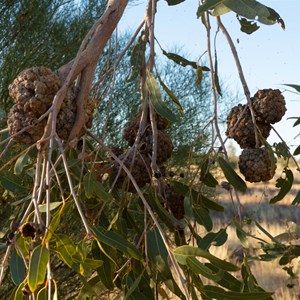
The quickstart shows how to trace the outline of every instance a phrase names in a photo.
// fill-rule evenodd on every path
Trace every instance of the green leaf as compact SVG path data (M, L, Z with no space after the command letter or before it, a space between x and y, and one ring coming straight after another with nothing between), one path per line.
M291 245L285 252L284 254L279 261L280 266L281 265L285 265L289 263L294 259L300 257L300 246L298 245Z
M163 88L164 90L168 95L174 103L176 106L179 112L183 117L184 113L184 112L182 107L177 97L166 85L161 79L159 75L158 78L160 84Z
M12 280L14 283L14 284L18 286L19 285L25 280L26 276L26 270L24 262L22 258L18 255L16 250L14 249L11 256L10 261L10 271Z
M93 197L94 196L94 192L95 178L95 173L93 172L88 172L84 175L83 182L85 194L88 199Z
M66 265L78 272L79 272L80 266L79 268L79 264L74 261L73 257L76 253L76 248L73 242L70 238L69 236L60 234L61 235L54 235L53 233L54 238L56 241L56 250L61 260L63 260Z
M241 243L244 248L248 248L249 247L247 237L248 234L243 230L239 223L236 222L235 224L236 226L236 232L237 236Z
M300 93L300 85L290 84L283 84L286 86L292 87L294 89L298 92ZM300 119L299 117L298 121Z
M114 289L114 285L113 281L114 277L114 271L112 263L110 258L108 258L105 254L100 248L97 242L93 240L92 249L92 254L93 258L97 259L102 261L103 263L102 267L98 268L97 267L97 272L102 282L105 286L107 289L112 290ZM111 252L108 246L107 246L103 244L101 248L108 248L104 250L107 252Z
M84 300L91 299L95 297L97 298L105 289L105 288L101 282L99 276L96 276L86 281L83 277L82 280L84 284L79 293L76 299L77 300Z
M292 203L292 205L299 205L300 203L300 192L299 190L295 198Z
M50 211L51 211L57 208L64 203L62 202L54 202L50 203ZM47 209L47 204L41 204L37 207L39 207L39 211L43 213L46 213Z
M130 287L125 295L124 300L127 300L137 288L138 287L143 275L143 273L141 273L130 286Z
M141 33L137 43L134 46L131 53L130 58L131 72L129 76L124 80L127 82L129 82L135 79L139 76L143 63L144 58L147 44L148 40L148 34L144 29Z
M256 22L248 21L247 19L243 18L238 18L239 21L241 26L241 31L247 33L247 34L251 34L256 31L260 28L257 24Z
M169 6L176 5L185 1L186 0L166 0Z
M25 286L25 281L23 281L17 288L14 294L14 296L12 300L28 300L28 297L26 296L24 296L22 291Z
M211 9L215 7L219 4L223 2L223 0L206 0L204 4L203 5L199 5L197 12L197 16L198 18L201 17L204 12Z
M197 207L199 208L193 208L193 214L197 223L204 226L207 231L211 231L213 227L213 224L210 216L208 211L202 207Z
M283 173L285 173L285 178L279 177L276 182L276 187L280 187L280 190L278 194L270 200L270 203L275 203L283 199L286 195L291 189L293 184L294 179L293 172L289 169L286 167L285 169L284 167Z
M136 246L131 243L122 236L119 234L113 231L105 231L104 228L100 227L93 227L93 231L95 235L95 237L100 240L99 241L104 243L112 247L117 249L125 254L126 254L138 260L142 259L142 255L140 251L136 248Z
M215 55L214 73L214 83L217 91L220 96L222 96L221 88L220 86L218 74L218 66L217 55Z
M227 13L231 11L231 9L230 9L222 3L221 3L214 7L214 8L211 14L214 16L220 16Z
M217 160L226 178L231 185L242 192L246 192L247 188L246 184L243 180L234 170L227 161L225 161L222 157L218 156Z
M147 74L146 87L149 93L149 99L151 104L157 113L162 116L169 120L171 122L177 122L178 120L176 116L173 113L168 107L166 103L162 100L162 97L160 92L159 87L152 73L151 72L147 72Z
M219 231L215 233L213 232L208 233L207 235L202 238L200 242L198 242L198 246L203 249L206 250L208 250L209 249L211 245L217 246L217 247L222 245L227 241L228 235L226 231L226 229L220 229Z
M20 175L22 172L24 168L28 163L30 159L29 155L27 154L29 153L25 153L21 155L17 160L14 167L14 174L16 175Z
M199 261L194 257L188 257L186 261L188 267L195 273L199 275L199 274L207 278L212 280L217 281L221 280L222 276L223 275L214 272Z
M20 193L28 193L28 189L23 186L21 182L22 182L21 178L14 174L8 172L2 171L0 174L0 183L4 189L5 189L12 192L17 194Z
M221 269L227 271L235 271L239 270L239 268L232 264L218 258L214 256L207 251L200 248L193 247L191 246L185 245L183 246L177 247L177 248L173 250L173 252L175 256L179 263L183 264L187 264L186 261L187 258L195 256L199 256L208 259L212 264Z
M96 269L102 266L104 261L95 259L87 258L82 262L81 263L81 264L84 268L85 270Z
M223 299L230 300L242 299L247 300L262 300L270 298L272 295L272 293L266 292L243 293L231 291L227 291L219 287L207 285L202 288L202 293L207 297L219 300L225 300Z
M223 2L225 6L226 6L239 15L244 17L248 19L256 20L267 25L275 24L273 23L275 22L267 18L271 15L267 7L256 1L240 0L224 0Z
M28 281L28 285L31 291L32 292L33 292L37 289L38 285L42 284L44 282L46 273L47 264L49 260L50 256L49 251L44 245L39 245L34 249L30 259L29 268Z
M43 287L43 288L39 290L37 297L37 300L48 300L48 291L46 287Z
M184 297L173 277L168 263L168 253L164 243L160 235L158 229L152 230L147 231L147 237L148 253L150 261L154 269L158 272L157 275L160 280L163 281L170 291L171 291L180 298Z
M113 200L113 196L110 193L106 192L104 186L99 182L97 182L94 186L94 192L96 197L100 200L104 202L109 202Z
M300 153L300 144L294 151L293 155L296 156L294 155L299 155Z

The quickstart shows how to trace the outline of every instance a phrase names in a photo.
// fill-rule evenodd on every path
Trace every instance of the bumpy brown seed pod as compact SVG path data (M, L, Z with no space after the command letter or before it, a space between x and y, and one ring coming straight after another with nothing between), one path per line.
M241 154L239 158L239 168L241 173L245 176L245 180L251 182L269 181L274 176L276 168L276 164L272 162L270 155L268 151L265 147L261 147L263 148L244 149Z
M131 147L133 145L138 131L141 118L141 112L140 112L131 120L129 122L126 127L124 131L124 138L128 143ZM158 130L162 130L166 129L169 123L169 121L163 117L158 114L155 114L156 123L157 127ZM145 131L149 130L151 127L150 119L149 116L149 112L148 115L147 121L145 125Z
M166 206L171 212L174 216L176 218L179 220L184 218L184 196L176 192L173 187L169 186L168 185L165 189Z
M257 92L252 99L253 107L255 114L256 120L261 122L275 124L273 123L279 122L282 118L286 111L285 101L279 89L272 90L274 89L264 89Z
M133 153L130 153L124 162L124 165L130 170L133 177L140 188L141 188L151 181L151 173L150 162L149 158L137 152L135 158L133 162ZM111 177L111 181L114 181L118 174L120 169L121 169L119 176L116 182L116 188L123 188L127 189L128 186L128 191L133 193L137 192L134 186L128 177L126 172L122 169L118 163L116 162L113 167ZM125 180L129 184L125 185ZM120 158L122 161L122 156Z
M227 118L227 126L226 135L231 138L232 138L239 144L242 149L249 148L254 148L256 145L254 127L251 116L250 110L244 105L240 104L232 108ZM256 124L263 138L267 138L270 134L271 126L265 123L257 121ZM242 116L238 124L236 124L241 115Z
M57 75L49 69L45 67L33 67L22 71L9 87L9 93L15 103L9 113L7 122L10 134L12 135L17 133L24 128L28 127L25 131L12 138L17 142L27 144L32 144L39 140L42 136L47 122L47 117L40 122L38 122L39 117L47 111L51 107L54 97L60 86L60 81ZM68 91L64 100L57 118L57 133L62 139L67 140L74 123L76 114L76 105L75 100L77 92L73 85ZM86 126L91 127L93 111L93 107L90 103L86 110ZM83 130L80 135L84 134Z

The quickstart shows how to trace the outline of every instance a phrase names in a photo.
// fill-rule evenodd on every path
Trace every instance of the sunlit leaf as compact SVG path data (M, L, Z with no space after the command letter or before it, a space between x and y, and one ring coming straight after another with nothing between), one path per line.
M223 2L223 0L207 0L203 3L205 4L199 5L197 12L197 16L198 18L201 17L204 12L211 9L215 7L219 4Z
M280 188L280 189L279 193L270 200L270 203L275 203L283 199L291 189L293 184L294 180L293 172L289 169L286 167L285 169L284 167L283 173L285 173L285 178L281 177L277 179L276 183L276 187Z
M214 7L214 8L211 14L214 16L220 16L227 13L231 11L231 9L230 9L222 3L221 3Z
M28 163L30 158L29 157L28 153L25 153L21 155L17 160L14 167L14 174L19 175L21 174L24 168Z
M218 162L225 176L229 183L237 189L243 192L245 192L247 189L246 183L243 180L234 170L229 163L224 160L220 155L217 159Z
M43 288L39 290L37 297L37 300L48 300L48 292L47 287L43 287Z
M15 285L19 285L23 282L26 277L26 270L24 262L22 258L18 255L16 250L14 249L11 255L10 262L10 269L11 277Z
M137 249L135 245L131 243L121 235L113 231L106 231L102 228L100 227L93 227L93 231L96 237L99 241L119 250L125 254L129 255L129 256L139 260L143 257L142 256L141 252Z
M57 208L64 203L62 202L51 202L49 206L50 206L50 210L48 211L51 211ZM43 213L46 213L47 209L47 204L40 204L39 207L39 211Z
M28 281L28 285L31 291L33 292L37 289L38 285L42 284L44 282L46 273L47 264L50 256L49 251L44 245L38 245L33 251L30 260L29 266Z
M28 297L23 295L23 292L22 291L25 285L25 281L21 282L23 283L20 283L16 290L14 294L14 296L12 300L28 300Z
M146 87L149 93L149 96L150 102L153 107L158 114L164 117L170 121L171 122L176 122L179 120L178 119L169 108L166 103L162 100L162 97L160 92L159 87L152 73L151 72L147 72L147 74Z
M218 258L214 256L207 251L200 248L193 247L191 246L186 245L178 247L177 248L173 250L173 252L175 256L179 263L184 264L186 264L186 260L188 257L199 256L207 259L214 265L219 268L223 270L230 271L237 271L239 268L232 264Z

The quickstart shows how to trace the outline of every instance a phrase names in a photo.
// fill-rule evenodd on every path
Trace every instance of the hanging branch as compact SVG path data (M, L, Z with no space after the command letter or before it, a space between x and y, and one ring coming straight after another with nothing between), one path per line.
M217 23L224 35L227 40L232 52L238 71L239 76L242 84L247 101L251 114L252 122L253 122L256 145L256 148L259 148L260 143L259 141L259 137L257 129L256 121L253 107L252 102L250 97L250 93L240 62L239 57L234 44L227 30L221 21L220 16L216 17Z

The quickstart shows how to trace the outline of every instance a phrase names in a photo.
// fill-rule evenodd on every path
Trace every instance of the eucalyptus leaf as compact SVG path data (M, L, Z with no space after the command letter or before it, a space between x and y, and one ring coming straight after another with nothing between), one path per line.
M225 161L220 155L217 159L218 162L224 174L224 175L230 184L242 192L245 192L247 189L246 183L243 180L234 170L227 161Z
M284 167L283 173L285 173L285 178L281 177L277 179L276 183L276 187L280 188L280 189L279 193L270 200L270 203L275 203L283 199L291 189L293 184L294 180L293 172L289 169L286 167L285 169Z
M24 262L22 258L18 255L16 250L14 249L12 252L9 265L10 267L10 269L11 277L15 285L19 285L25 280L26 276L26 270Z
M48 260L49 262L50 255L49 250L43 245L38 245L33 251L30 260L29 264L28 279L28 285L32 293L33 292L34 292L40 284L42 284L45 280L46 271Z
M14 168L14 174L19 175L21 174L24 168L28 163L30 159L29 155L27 154L29 153L25 153L21 155L16 161Z

